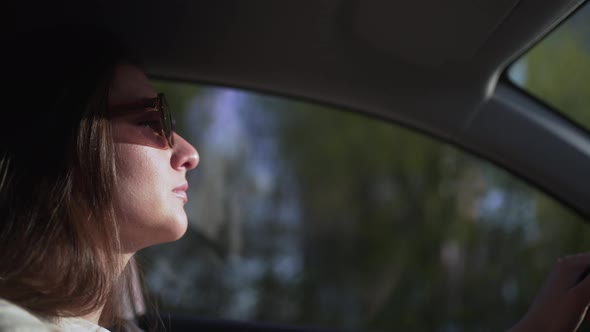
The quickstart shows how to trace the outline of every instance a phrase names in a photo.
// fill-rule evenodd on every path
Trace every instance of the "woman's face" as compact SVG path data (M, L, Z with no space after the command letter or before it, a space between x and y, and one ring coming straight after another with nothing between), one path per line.
M187 201L186 191L187 185L186 172L196 167L200 158L195 148L181 137L174 133L174 146L162 148L153 143L162 138L158 130L158 115L140 109L135 113L115 117L111 119L116 156L117 180L115 198L116 215L120 221L120 238L124 251L130 253L151 245L177 240L185 233L187 226L187 216L184 210L184 205ZM131 65L120 65L117 69L114 82L109 95L109 107L138 103L143 100L156 97L157 93L141 70Z

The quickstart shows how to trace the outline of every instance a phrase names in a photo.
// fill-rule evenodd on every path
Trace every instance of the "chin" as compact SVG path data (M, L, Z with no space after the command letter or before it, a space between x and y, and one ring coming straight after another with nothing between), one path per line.
M172 242L179 239L186 233L188 225L187 218L183 211L182 215L176 216L173 218L157 229L154 230L154 242L148 245L154 245L162 243Z
M146 225L135 227L131 227L126 229L122 229L121 236L121 241L124 253L133 253L150 246L176 241L182 237L186 232L188 225L186 214L183 211L182 215L178 215L168 219L165 222L158 225Z
M165 242L175 241L179 239L186 233L188 225L188 218L184 209L181 209L167 225L169 228L168 232L169 236L169 240Z
M175 241L179 239L186 233L188 225L186 215L181 219L174 223L175 227L171 227L169 240L165 242L168 242Z

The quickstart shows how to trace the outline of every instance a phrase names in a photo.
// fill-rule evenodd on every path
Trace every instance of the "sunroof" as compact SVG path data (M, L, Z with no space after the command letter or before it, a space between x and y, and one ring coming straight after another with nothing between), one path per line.
M565 21L508 68L508 78L515 84L546 103L582 126L590 130L590 3L586 3Z

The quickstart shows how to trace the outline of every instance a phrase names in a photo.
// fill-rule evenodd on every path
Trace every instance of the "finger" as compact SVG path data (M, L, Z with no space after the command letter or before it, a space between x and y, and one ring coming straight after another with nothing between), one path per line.
M580 253L563 257L559 258L557 262L562 262L573 266L578 265L590 265L590 252L586 252L584 253Z
M557 260L546 279L543 286L543 292L545 296L554 297L558 297L562 294L567 293L582 282L580 278L583 273L590 265L590 253L584 253L562 257ZM580 290L572 292L573 294L577 294Z
M558 259L550 274L550 278L552 286L554 289L563 291L568 290L582 282L590 271L589 269L590 263L586 261L590 259L590 254L586 255L580 255L570 256Z
M588 265L585 269L579 276L577 280L576 284L578 284L584 280L589 274L590 276L590 265Z
M590 277L586 277L586 278L582 280L575 286L570 290L571 293L574 297L577 305L581 307L587 307L590 302Z

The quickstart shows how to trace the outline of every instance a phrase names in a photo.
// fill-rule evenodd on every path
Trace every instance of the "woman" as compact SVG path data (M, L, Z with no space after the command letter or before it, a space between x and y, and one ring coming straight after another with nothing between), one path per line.
M134 329L133 324L125 324L125 303L130 303L128 280L132 278L133 254L144 247L180 238L187 228L187 217L182 206L187 202L185 173L198 165L197 150L173 131L164 97L154 90L143 72L111 36L93 28L82 26L62 26L21 35L18 39L3 42L5 71L3 77L10 87L3 91L3 124L0 136L0 331L105 330L101 327L116 329ZM590 253L560 259L528 314L510 331L574 331L585 313L590 297L590 278L577 284L577 279L590 263Z
M128 295L126 283L130 276L133 254L144 247L179 239L187 228L187 217L182 206L187 202L186 172L197 166L199 157L194 147L173 132L164 96L156 92L144 74L112 36L87 26L62 26L21 34L17 40L5 41L3 64L8 64L4 78L10 87L2 92L5 100L3 122L5 128L0 135L0 270L0 331L23 324L35 331L61 329L101 330L99 325L119 329L122 325L124 296Z

